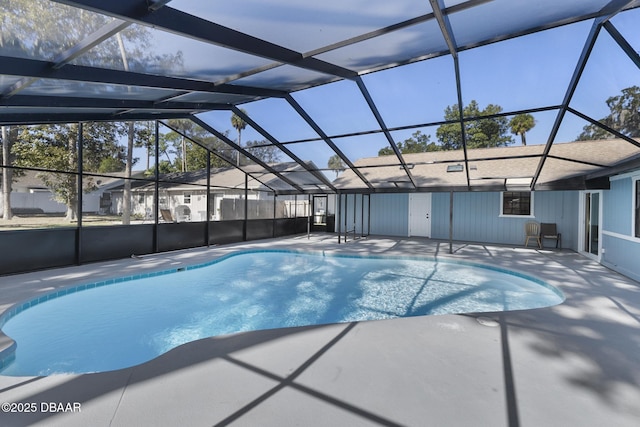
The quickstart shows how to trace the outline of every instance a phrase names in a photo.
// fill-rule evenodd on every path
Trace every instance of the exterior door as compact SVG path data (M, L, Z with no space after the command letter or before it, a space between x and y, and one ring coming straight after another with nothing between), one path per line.
M320 196L314 195L312 201L313 199L313 225L322 226L326 226L327 208L328 196Z
M581 202L581 233L579 242L580 252L594 258L599 259L601 252L601 223L602 207L601 192L583 192Z
M431 193L411 193L409 196L409 236L431 237Z

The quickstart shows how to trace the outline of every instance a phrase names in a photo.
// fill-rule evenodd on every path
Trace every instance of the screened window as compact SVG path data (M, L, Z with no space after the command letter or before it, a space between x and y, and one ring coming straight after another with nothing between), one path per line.
M503 192L501 202L501 216L533 216L533 192Z

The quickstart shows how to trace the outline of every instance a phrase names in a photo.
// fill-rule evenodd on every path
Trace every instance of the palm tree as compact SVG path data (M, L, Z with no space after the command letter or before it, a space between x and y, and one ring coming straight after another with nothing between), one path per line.
M238 131L238 146L242 147L241 146L241 131L246 128L246 122L239 116L234 112L231 118L231 123L234 128ZM241 164L240 163L240 154L238 150L237 155L237 165ZM246 114L246 111L242 109L239 110L244 114Z
M336 174L336 179L340 171L344 171L346 167L338 154L335 154L329 158L328 163L328 168L333 170Z
M509 123L511 129L511 133L521 136L522 145L526 147L526 139L525 134L535 126L535 120L532 115L527 113L528 114L520 114L513 117Z

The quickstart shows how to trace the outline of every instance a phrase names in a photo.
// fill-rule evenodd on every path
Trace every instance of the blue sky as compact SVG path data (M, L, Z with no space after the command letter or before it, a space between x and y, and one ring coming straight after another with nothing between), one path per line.
M505 112L561 104L591 26L590 20L522 37L461 52L459 56L463 104L476 100L482 109L490 103L500 105ZM364 75L363 79L387 126L391 128L443 120L445 107L457 103L453 61L449 55L391 69ZM579 111L598 119L607 115L609 111L605 103L608 97L618 95L623 88L640 84L640 72L604 29L600 35L570 105ZM380 129L354 81L342 81L293 93L293 97L329 136ZM283 99L269 99L240 106L255 120L281 142L318 137L315 133ZM379 149L388 144L382 133L357 137L332 139L352 161L364 157L376 156ZM328 158L335 153L322 143L302 143L287 146L300 158L313 161L320 167L326 167ZM640 18L640 11L634 10L614 17L612 22L633 46L640 47L640 31L636 28ZM535 113L536 125L527 136L528 144L545 144L558 112ZM568 113L554 142L567 142L575 139L586 122ZM229 130L231 138L238 136L230 123L231 112L215 111L200 116L220 131ZM263 140L262 136L248 126L242 133L242 141ZM393 132L396 143L408 138L415 130ZM420 129L423 133L431 135L431 141L436 141L436 127ZM520 145L520 138L514 136L515 143Z

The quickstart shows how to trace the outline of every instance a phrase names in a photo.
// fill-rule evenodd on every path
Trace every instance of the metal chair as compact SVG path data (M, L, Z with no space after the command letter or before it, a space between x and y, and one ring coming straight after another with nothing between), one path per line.
M536 222L527 222L525 225L525 232L526 238L525 243L525 247L528 247L529 240L534 239L537 241L539 249L543 247L542 246L540 236L540 224Z
M541 223L540 228L540 240L542 244L545 239L552 239L556 240L556 248L561 247L561 233L557 233L557 227L555 223Z

